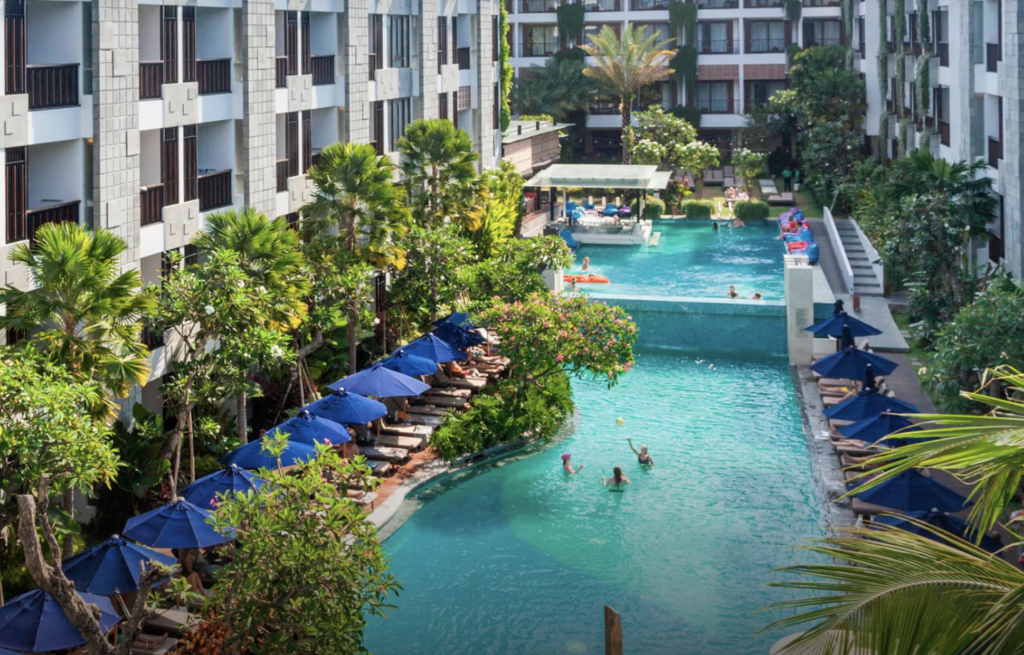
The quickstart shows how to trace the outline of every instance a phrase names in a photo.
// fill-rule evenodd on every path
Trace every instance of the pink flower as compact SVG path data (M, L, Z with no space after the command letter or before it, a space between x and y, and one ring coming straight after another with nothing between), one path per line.
M559 353L558 355L557 353L556 360L560 363L564 361L564 358L563 354Z
M324 441L325 444L332 447L333 443L329 438L325 438Z

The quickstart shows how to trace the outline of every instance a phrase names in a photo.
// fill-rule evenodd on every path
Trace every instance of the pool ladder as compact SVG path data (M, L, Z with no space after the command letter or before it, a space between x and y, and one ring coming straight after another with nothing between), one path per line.
M649 241L648 244L649 247L657 246L660 242L662 232L653 232Z

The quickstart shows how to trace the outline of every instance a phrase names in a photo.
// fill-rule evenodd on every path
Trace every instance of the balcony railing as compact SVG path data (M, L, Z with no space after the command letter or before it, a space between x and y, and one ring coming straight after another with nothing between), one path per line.
M471 49L468 47L457 48L457 61L459 70L469 70L471 66Z
M521 44L519 56L524 57L545 57L554 55L559 49L557 41L532 41L534 42Z
M33 241L39 228L48 223L79 223L79 208L81 201L77 200L47 206L26 211L22 221L15 221L13 235L8 234L8 242L18 241L27 239Z
M630 8L635 11L652 10L666 10L669 4L668 0L630 0ZM733 0L734 3L737 0Z
M940 66L947 67L949 66L949 43L938 43L936 47L939 60Z
M140 100L157 99L161 98L161 87L163 76L163 61L144 61L139 64L140 68L139 93Z
M198 191L200 207L200 211L205 211L232 205L232 192L231 185L233 172L229 169L212 173L198 175Z
M697 50L699 54L735 54L735 42L731 39L714 39L716 40L698 41Z
M288 63L288 58L285 56L276 57L276 88L285 88L287 85Z
M164 187L163 183L144 186L140 189L141 222L142 226L150 225L162 222L162 210L165 200Z
M204 95L226 93L231 93L232 62L231 58L223 58L219 59L201 59L196 61L196 69L199 95Z
M696 0L697 9L735 9L739 7L739 0ZM667 2L657 2L658 7L650 7L653 8L667 8Z
M998 170L998 163L1002 156L1002 146L999 140L989 137L988 140L988 149L987 153L988 157L988 163L991 168Z
M945 146L950 146L950 123L940 120L938 124L939 126L940 143Z
M783 0L744 0L744 8L779 8L783 6Z
M1001 58L1001 48L1000 44L986 43L986 68L987 72L997 72L997 65Z
M807 48L817 46L830 46L841 45L841 39L838 37L832 37L816 36L812 38L807 38L805 35L804 42L804 47Z
M738 100L720 99L704 99L698 98L696 104L702 114L741 114Z
M534 13L555 12L560 3L560 0L522 0L522 13Z
M752 38L747 42L746 49L746 53L756 53L760 54L769 53L781 53L785 52L786 46L786 39L784 38L766 38L758 39Z
M614 11L621 11L622 3L618 0L583 0L583 3L585 12Z
M841 4L841 0L803 0L802 4L805 7L839 7Z
M327 85L335 83L335 55L326 55L324 56L314 56L311 58L312 64L312 85Z
M63 65L26 65L27 86L30 110L79 106L79 81L78 64L65 64Z
M289 159L280 159L276 161L276 170L277 192L283 192L287 191L287 180L289 176Z

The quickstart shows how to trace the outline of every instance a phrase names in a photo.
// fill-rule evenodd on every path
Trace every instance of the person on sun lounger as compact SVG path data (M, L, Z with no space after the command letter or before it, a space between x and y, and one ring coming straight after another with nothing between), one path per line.
M631 437L626 437L630 447L637 456L638 457L638 461L641 465L650 466L654 466L654 461L648 452L648 449L646 445L642 445L639 451L632 443Z
M613 475L610 479L602 475L602 485L605 487L612 486L612 491L624 491L624 485L630 484L630 481L626 475L622 472L621 467L616 466L613 470Z
M563 471L570 475L578 473L583 470L586 464L581 464L579 467L574 469L570 462L571 455L568 453L562 455L563 467Z

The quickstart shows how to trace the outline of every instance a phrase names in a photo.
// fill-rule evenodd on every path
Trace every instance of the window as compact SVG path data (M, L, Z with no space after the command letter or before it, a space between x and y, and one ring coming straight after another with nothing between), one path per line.
M379 14L369 14L370 41L369 42L369 79L374 80L376 71L383 68L383 20L384 16Z
M669 4L668 0L632 0L633 8L635 10L660 10L667 9Z
M699 22L697 28L697 52L704 54L719 54L730 53L732 49L731 39L732 33L732 22Z
M860 59L866 59L866 25L864 17L858 17L857 22L858 46Z
M697 106L703 113L735 113L731 107L732 81L717 81L715 82L697 82Z
M388 20L389 64L390 68L408 68L410 64L410 33L409 16L389 15Z
M523 56L549 56L558 51L559 47L557 33L557 27L553 25L529 25L523 24Z
M583 3L585 12L600 11L620 11L620 4L619 0L583 0Z
M748 34L747 53L773 53L784 52L787 44L787 38L789 27L787 23L780 21L752 21L747 24Z
M587 44L591 43L591 37L596 35L602 31L604 27L610 27L616 35L621 37L621 23L613 23L605 24L598 23L594 24L586 24L584 27L584 33L582 39L582 43Z
M493 107L493 129L498 129L500 124L500 91L499 84L494 84Z
M396 150L396 145L397 141L404 133L407 126L411 121L411 98L403 98L388 101L389 107L389 119L390 135L388 152L392 152Z
M457 107L458 111L462 111L471 109L471 86L460 86L457 93Z
M197 247L191 244L189 244L184 246L183 264L186 268L198 264L199 257Z
M769 99L776 93L787 88L787 83L783 80L754 80L746 82L746 100L748 110L754 107L760 107L766 105Z
M492 19L492 61L498 61L500 53L499 52L499 18L495 16Z
M523 0L522 5L523 13L532 13L555 12L560 3L560 0Z
M444 119L448 119L448 93L439 93L439 110L438 114L439 118Z
M383 119L384 109L384 101L376 101L371 103L371 126L370 143L375 146L375 149L378 155L384 155L384 123Z
M452 123L456 130L460 129L459 128L458 113L458 96L457 92L453 92L452 96L452 101L451 103L453 107L452 118Z
M841 44L841 25L839 20L806 20L803 24L803 33L804 47L820 45L837 45Z
M655 42L658 43L671 39L670 26L665 23L660 23L638 24L634 23L631 27L642 27L642 34L644 39L649 38L653 35L655 36ZM616 24L613 29L619 26Z
M178 83L177 72L177 6L163 6L162 10L161 39L161 49L163 64L163 83Z
M442 66L448 61L448 21L447 17L442 16L438 18L438 72L442 73Z

